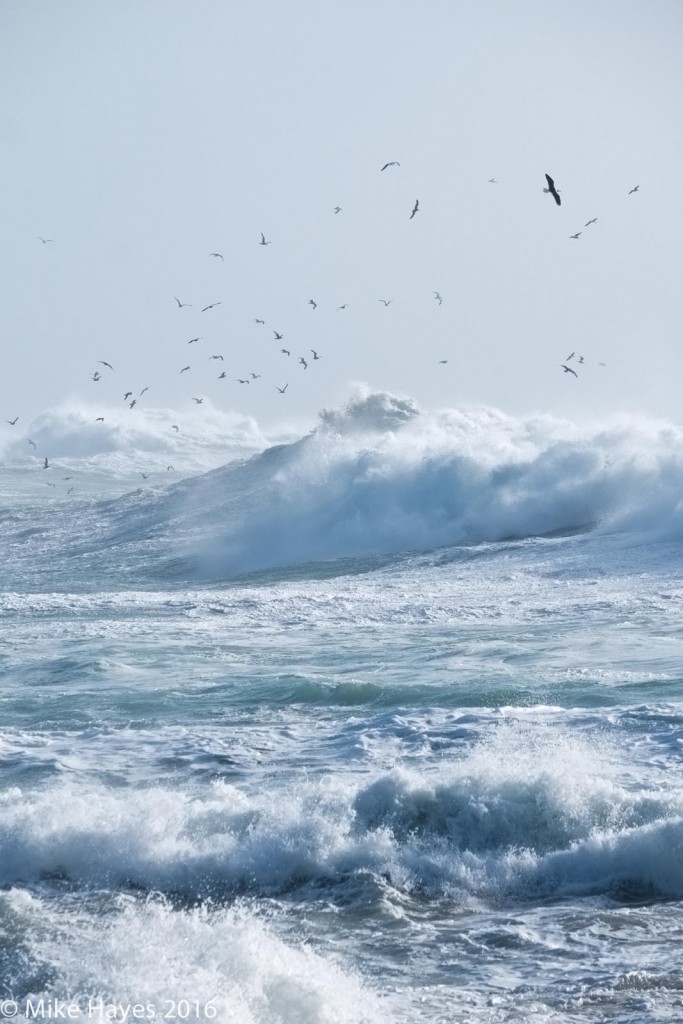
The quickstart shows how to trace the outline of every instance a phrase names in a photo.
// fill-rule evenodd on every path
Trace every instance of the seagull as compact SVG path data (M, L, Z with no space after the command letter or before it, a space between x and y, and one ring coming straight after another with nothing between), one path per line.
M568 362L574 357L575 353L574 351L567 357L566 358L566 362Z
M209 254L209 256L219 258L224 262L224 258L222 254L217 252L213 252Z
M309 299L308 302L309 306L310 304L314 310L315 309L317 308L317 304L313 299Z
M320 359L320 358L316 350L310 349L312 350L310 350L313 355L314 362L315 361Z
M378 301L382 302L385 306L386 307L394 300L390 300L380 299Z
M27 439L27 443L31 445L34 449L37 449L37 445L35 443L32 439Z
M188 366L186 366L179 371L181 375L184 372L188 371L191 368L189 364Z
M250 371L250 375L252 379L259 379L262 375L254 373L253 371Z
M223 303L219 301L208 305L201 310L201 312L203 312L211 309Z
M49 468L49 462L47 457L44 457L44 464L43 469L46 470Z
M67 491L66 493L67 495L73 492L74 488L72 485Z
M166 472L171 471L175 472L175 470L173 466L168 464Z
M201 341L201 336L199 336L191 339L186 343L191 344L198 342L200 339Z
M585 223L584 227L587 227L597 222L598 218L596 217Z
M241 384L250 384L250 380L246 379L236 379L236 382L238 382Z
M43 244L52 243L53 241L54 240L48 238L44 238L41 236L36 236L40 239Z
M225 369L218 377L217 379L225 379L227 375Z
M283 348L279 351L283 354L285 354L288 356L292 355L291 354L290 350L287 350Z
M217 360L224 361L224 357L220 354L216 355L212 355L209 357L209 361L213 360Z
M278 390L280 394L284 394L286 391L288 387L288 382L284 387L280 388L281 387L275 386L277 391Z
M488 182L491 183L498 183L494 176L490 179L488 179Z
M640 186L638 185L635 186L635 187L631 189L628 193L629 195L638 191Z
M299 363L306 369L308 365L307 361L302 357L299 358Z
M137 399L134 398L129 404L129 409L133 409L134 407L137 403Z
M17 422L19 417L17 416L12 420L6 420L6 422L10 425L14 426Z
M260 245L265 246L271 244L270 241L266 241L265 237L263 233L261 233L261 240L259 243Z
M104 422L104 417L99 417L97 418L96 418L95 422Z
M447 359L443 359L438 361L438 364L447 364L448 360Z
M101 360L97 361L103 365L107 367L113 372L114 372L114 370L113 366L109 363L105 361Z
M276 331L274 331L275 339L276 340L282 340L283 338L283 334L279 333Z
M419 208L419 200L416 200L412 211L409 219L412 219L418 210Z
M385 163L385 164L380 170L381 172L387 169L388 167L393 166L400 166L400 163L397 161L392 161Z
M176 432L176 434L179 430L179 429L178 425L174 424L172 424L172 430L173 428Z
M47 482L47 486L49 486L55 488L56 488L56 484L51 482Z
M96 382L100 380L101 376L99 372L95 371L92 376L92 380Z
M122 400L126 401L131 397L133 393L129 391L124 395L124 399Z
M579 364L583 364L584 362L585 361L583 356L581 354L578 359Z
M182 308L186 306L192 306L192 304L184 303L181 302L178 298L174 296L175 301L176 301L179 308Z
M146 480L147 478L148 480L149 474L146 474L141 471L139 471L140 475Z
M565 372L565 373L569 373L574 375L574 376L578 378L578 374L571 368L563 364L560 364Z
M579 239L582 233L581 231L578 232L570 236L569 237L573 239Z
M141 397L148 389L149 391L149 386L145 386L140 392L138 397Z
M193 399L191 400L195 401L196 404L202 404L203 402L203 398L199 398L193 397Z
M438 303L440 305L442 304L443 300L438 291L434 291L434 297L435 299Z
M334 211L335 215L341 212L342 208L338 206L337 205L334 209Z
M557 205L561 205L561 199L555 187L553 179L546 173L545 176L548 184L548 188L544 188L544 192L552 195Z
M253 322L259 324L265 324L265 321L261 319L255 318L254 318Z
M347 308L347 304L344 304L337 308L337 311L341 310L345 310Z

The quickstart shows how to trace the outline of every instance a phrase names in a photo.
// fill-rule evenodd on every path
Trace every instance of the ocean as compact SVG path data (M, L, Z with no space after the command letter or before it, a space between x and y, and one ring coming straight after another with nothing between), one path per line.
M18 1020L214 1020L228 1024L322 1024L668 1022L683 1021L683 427L630 416L580 425L546 415L514 417L490 408L421 411L412 400L364 389L302 436L266 436L253 422L208 411L113 413L96 425L91 410L64 408L38 418L29 435L6 440L0 470L0 726L0 1015Z

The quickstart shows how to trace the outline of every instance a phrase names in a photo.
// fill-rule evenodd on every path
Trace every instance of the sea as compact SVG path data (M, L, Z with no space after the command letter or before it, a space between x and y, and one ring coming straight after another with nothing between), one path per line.
M42 414L23 435L4 430L0 473L0 1019L212 1021L228 1024L589 1024L683 1022L683 428L677 423L627 416L580 423L536 413L525 417L483 407L425 410L410 398L364 388L300 433L265 434L253 421L208 410L113 412L96 424L94 411L70 405Z

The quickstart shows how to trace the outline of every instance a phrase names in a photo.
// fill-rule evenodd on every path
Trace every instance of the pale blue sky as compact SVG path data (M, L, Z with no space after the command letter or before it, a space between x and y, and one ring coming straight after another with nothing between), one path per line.
M683 94L683 6L676 2L497 2L244 2L144 0L1 0L0 5L0 146L2 328L1 421L20 414L22 423L64 400L122 406L123 392L151 388L140 403L183 410L196 395L222 409L252 414L265 426L285 417L313 422L317 409L339 403L353 380L411 395L422 407L485 403L513 413L545 411L582 419L622 410L679 418L683 357L683 288L680 107ZM586 358L577 381L558 366L572 350ZM562 207L542 192L546 170L562 191ZM314 348L322 357L305 370L295 362ZM234 382L253 371L262 377L245 386ZM194 306L178 310L173 295ZM402 165L379 173L389 159Z

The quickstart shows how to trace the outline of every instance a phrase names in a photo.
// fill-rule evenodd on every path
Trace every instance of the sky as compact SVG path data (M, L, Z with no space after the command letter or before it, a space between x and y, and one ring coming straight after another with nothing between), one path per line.
M196 396L208 407L254 416L264 427L286 421L313 425L318 409L339 406L355 382L412 397L422 409L488 405L512 414L549 413L582 421L620 412L680 420L683 367L683 219L681 101L683 94L683 6L676 0L516 0L344 0L116 0L0 0L0 266L2 325L0 437L15 429L3 422L19 415L21 425L65 402L102 411L124 407L123 394L149 388L130 415L151 407L192 410ZM562 206L543 192L546 171L560 190ZM576 378L561 368L572 352Z

